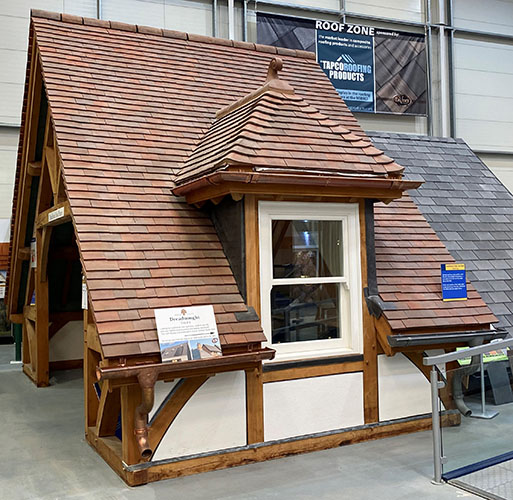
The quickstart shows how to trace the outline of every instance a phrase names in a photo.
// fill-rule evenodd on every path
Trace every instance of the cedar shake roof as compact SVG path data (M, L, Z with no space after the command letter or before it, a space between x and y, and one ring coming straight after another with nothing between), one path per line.
M497 320L473 286L467 283L468 301L443 301L441 296L440 265L444 263L454 263L454 259L409 196L405 195L402 199L394 201L388 205L376 204L375 215L375 232L376 262L379 294L382 299L395 305L396 310L385 310L383 313L394 333L404 333L417 329L438 329L460 327L464 330L486 327Z
M456 259L466 264L468 277L481 296L499 320L499 326L510 330L513 325L513 196L508 190L462 139L442 138L378 132L369 134L376 145L401 162L406 168L406 177L422 178L425 182L420 189L409 192L412 198L437 235Z
M266 83L259 89L217 113L217 118L192 153L176 178L176 184L181 185L218 170L238 166L259 171L300 172L328 176L344 174L356 174L398 177L404 169L372 145L368 138L357 135L320 112L300 95L296 95L292 86L279 79L278 71L284 66L280 58L274 58L270 64Z
M368 148L368 164L378 164L362 130L310 53L86 18L33 11L31 35L37 41L44 81L62 160L65 185L77 233L77 241L90 295L92 309L105 357L159 354L153 309L163 307L214 304L222 346L240 346L265 340L258 321L238 321L235 313L247 311L215 230L208 216L172 194L176 176L215 120L215 113L260 86L270 61L276 53L282 57L287 69L284 79L294 88L297 96L339 125L337 134L362 137L348 140L347 151ZM391 236L389 243L381 241L386 248L403 245L411 257L403 281L389 291L399 302L415 281L413 275L420 276L437 263L428 253L412 251L419 242L419 234L401 222L391 233L387 228L387 220L402 222L404 201L386 207L378 219L377 233ZM381 255L380 271L401 261L405 251L399 254L389 251ZM453 306L434 307L432 300L428 307L434 310L440 327L451 323L451 317L437 313ZM381 284L394 285L387 276L381 275ZM405 325L401 318L393 325L401 330ZM265 107L277 96L266 96ZM428 272L432 285L435 279L433 270ZM300 100L286 103L294 108ZM471 301L458 308L473 307Z

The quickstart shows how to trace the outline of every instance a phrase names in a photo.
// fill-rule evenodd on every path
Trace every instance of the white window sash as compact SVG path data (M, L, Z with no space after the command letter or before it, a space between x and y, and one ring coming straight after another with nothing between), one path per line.
M261 314L262 325L268 341L265 345L276 349L276 361L299 359L363 352L362 304L361 299L361 269L359 215L358 204L340 203L325 203L277 202L259 201L259 209ZM325 220L342 221L343 253L343 270L344 276L328 277L292 278L273 278L272 245L272 220ZM322 284L331 283L340 284L339 307L341 337L334 339L323 339L290 343L275 344L271 343L271 316L270 293L273 286L300 284Z

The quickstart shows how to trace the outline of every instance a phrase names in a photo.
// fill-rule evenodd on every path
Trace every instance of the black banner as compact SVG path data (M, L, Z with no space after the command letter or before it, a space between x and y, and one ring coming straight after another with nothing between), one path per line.
M257 14L257 33L258 43L315 52L320 65L350 109L354 111L362 112L425 115L427 110L426 51L425 36L421 35L366 26L343 24L327 21L319 21L266 14Z

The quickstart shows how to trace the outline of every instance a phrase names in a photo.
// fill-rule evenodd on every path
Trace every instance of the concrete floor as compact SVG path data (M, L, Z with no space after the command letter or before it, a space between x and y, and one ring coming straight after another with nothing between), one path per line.
M80 371L58 372L51 377L52 387L38 389L20 372L20 368L4 365L0 370L0 417L2 437L0 456L0 498L5 500L38 499L150 500L159 498L195 500L204 499L248 500L273 499L365 499L396 500L427 499L440 500L477 497L448 485L436 486L430 483L432 471L431 434L426 432L391 438L292 457L155 483L135 488L128 488L118 477L84 441L82 377ZM6 346L0 346L0 360L8 358Z

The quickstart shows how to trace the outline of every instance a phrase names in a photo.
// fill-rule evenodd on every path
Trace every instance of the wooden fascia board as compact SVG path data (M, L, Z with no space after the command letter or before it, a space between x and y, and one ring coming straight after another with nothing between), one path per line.
M16 315L18 307L17 294L20 284L22 260L18 258L18 251L20 247L20 240L26 230L28 203L30 196L28 184L32 182L32 177L28 171L28 158L32 152L28 150L35 147L35 137L37 133L40 99L38 99L40 93L36 89L40 90L42 83L42 73L37 44L34 38L30 58L30 69L28 77L27 106L25 113L25 118L23 138L23 142L20 146L21 150L21 155L19 168L17 206L16 204L13 238L11 244L11 258L9 274L9 286L7 299L10 316Z
M244 194L249 194L265 196L270 195L307 196L322 196L330 198L365 198L376 199L388 203L394 199L401 198L403 192L398 189L386 189L346 187L316 186L300 186L296 184L284 185L286 184L251 184L232 182L226 182L221 184L204 187L192 192L186 194L186 201L190 204L195 204L214 199L228 195L236 196Z

